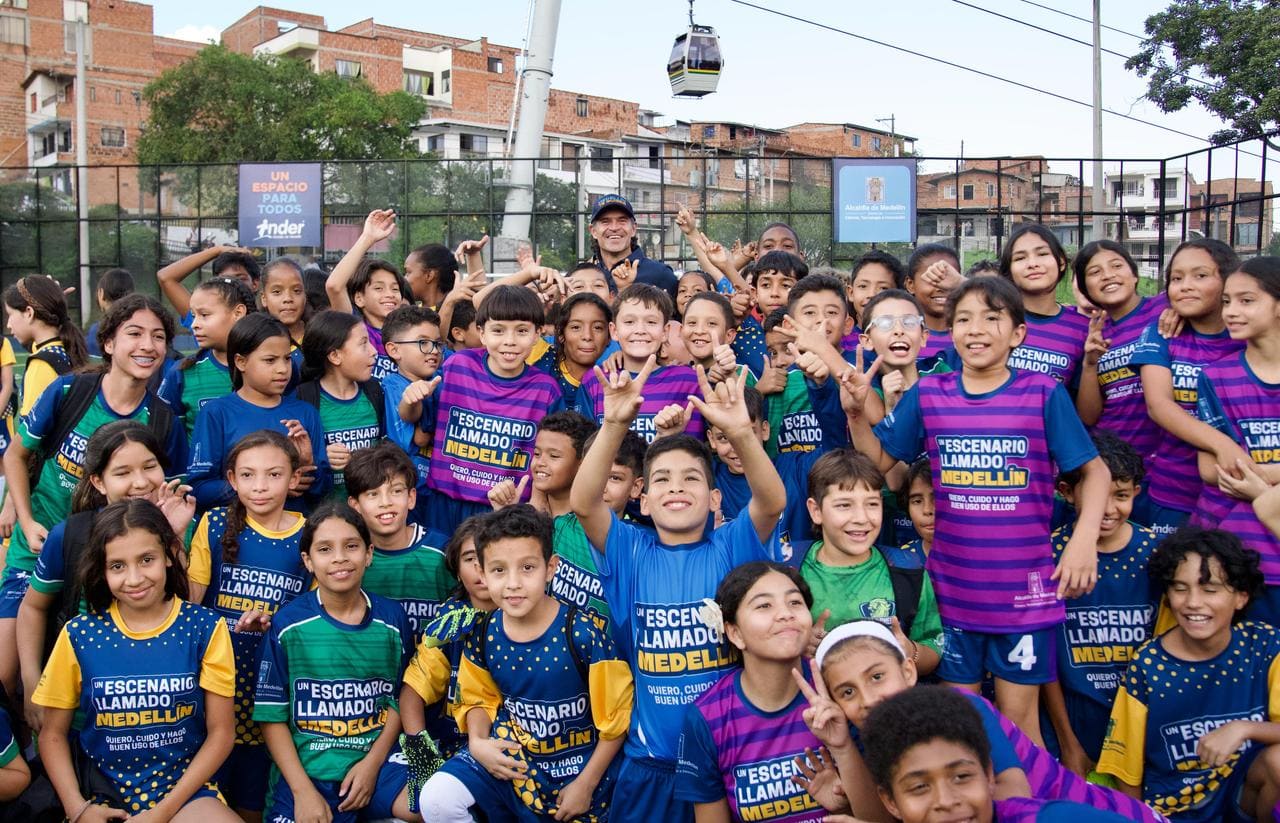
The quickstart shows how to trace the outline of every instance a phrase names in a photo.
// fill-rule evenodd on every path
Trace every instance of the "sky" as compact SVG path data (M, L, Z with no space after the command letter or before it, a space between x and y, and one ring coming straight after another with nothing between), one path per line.
M607 4L590 0L562 0L552 85L562 89L632 100L671 119L724 120L777 128L805 121L848 122L887 129L890 115L897 131L916 138L919 154L941 157L1034 154L1051 158L1092 156L1091 109L725 0L695 0L695 20L716 27L726 61L717 93L700 100L672 99L664 68L673 40L688 24L686 0L654 0ZM1092 26L1020 0L887 0L751 0L760 5L972 67L1088 103L1091 99L1091 48L981 11L975 5L1088 42ZM524 42L529 4L526 0L471 0L461 3L432 0L381 0L366 6L380 23L462 37L480 38L518 47ZM1103 106L1203 138L1225 126L1196 105L1176 114L1165 114L1142 97L1146 82L1125 68L1123 59L1103 53ZM155 32L195 40L208 39L254 7L253 2L192 4L183 0L155 0ZM1206 147L1206 142L1104 114L1104 156L1132 158L1168 157ZM1102 23L1140 36L1145 18L1166 5L1158 0L1104 0ZM271 5L324 16L330 30L354 23L363 13L344 0L275 0ZM1103 29L1103 46L1128 55L1139 48L1137 38ZM1090 0L1036 0L1039 4L1088 18L1092 7ZM1216 178L1229 167L1230 159L1222 150L1214 159ZM1240 171L1244 177L1256 161L1245 156Z

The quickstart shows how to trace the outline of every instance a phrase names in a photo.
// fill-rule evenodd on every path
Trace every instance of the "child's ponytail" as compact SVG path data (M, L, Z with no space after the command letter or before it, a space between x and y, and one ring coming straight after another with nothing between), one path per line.
M226 463L230 472L234 473L238 458L249 449L266 446L278 448L286 455L290 463L291 471L297 471L301 462L299 454L293 443L281 433L269 430L262 430L247 435L239 440L228 455ZM247 509L237 493L228 506L227 521L221 537L222 563L236 563L238 559L239 536L247 524Z
M3 301L10 309L21 312L31 307L36 319L56 329L73 369L79 369L87 363L89 356L84 332L71 320L65 297L59 282L45 275L32 275L21 278L4 292Z

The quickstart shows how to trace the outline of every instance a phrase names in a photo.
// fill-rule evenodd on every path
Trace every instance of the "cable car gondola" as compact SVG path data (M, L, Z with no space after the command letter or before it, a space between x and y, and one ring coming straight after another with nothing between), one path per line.
M693 20L693 0L689 0L689 30L675 39L668 65L668 72L673 94L678 97L701 97L715 92L723 63L718 38L713 27L697 25Z

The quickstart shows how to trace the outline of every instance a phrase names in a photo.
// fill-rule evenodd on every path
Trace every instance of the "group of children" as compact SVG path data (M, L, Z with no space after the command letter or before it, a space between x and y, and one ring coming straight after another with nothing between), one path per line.
M395 214L377 210L318 295L298 264L219 249L173 264L157 277L200 350L174 360L175 315L151 297L112 286L94 335L103 362L95 368L55 281L28 275L3 292L10 334L32 354L14 399L0 532L11 531L0 586L0 678L12 715L0 711L0 803L31 796L25 743L67 820L662 820L1055 821L1275 819L1280 796L1280 537L1280 258L1239 259L1217 240L1188 240L1170 258L1166 295L1141 297L1137 265L1120 244L1095 240L1070 260L1051 231L1019 225L992 273L965 277L949 247L921 245L907 262L871 251L848 273L808 269L791 228L771 223L753 245L728 251L678 216L704 270L685 272L672 293L639 278L634 263L554 271L528 259L516 275L488 284L478 243L414 250L402 271L365 253L395 230ZM1080 306L1059 306L1055 291L1070 270ZM187 293L181 279L210 261L216 274Z

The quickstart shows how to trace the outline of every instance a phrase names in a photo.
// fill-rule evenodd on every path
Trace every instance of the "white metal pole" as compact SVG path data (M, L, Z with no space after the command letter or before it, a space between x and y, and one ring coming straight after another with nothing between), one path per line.
M1093 113L1093 174L1092 207L1094 214L1092 219L1093 239L1103 238L1105 227L1103 212L1105 203L1104 198L1102 116L1102 92L1100 0L1093 0L1093 95L1092 99Z
M500 240L519 242L530 238L531 215L534 202L535 159L540 151L548 101L561 2L557 0L535 0L527 58L522 74L523 90L514 144L510 185L506 199Z
M75 109L76 123L75 148L77 172L78 232L79 243L79 295L81 323L87 325L91 310L91 291L88 214L89 210L86 100L88 93L85 75L85 33L86 23L83 17L77 16L75 23L76 66Z

